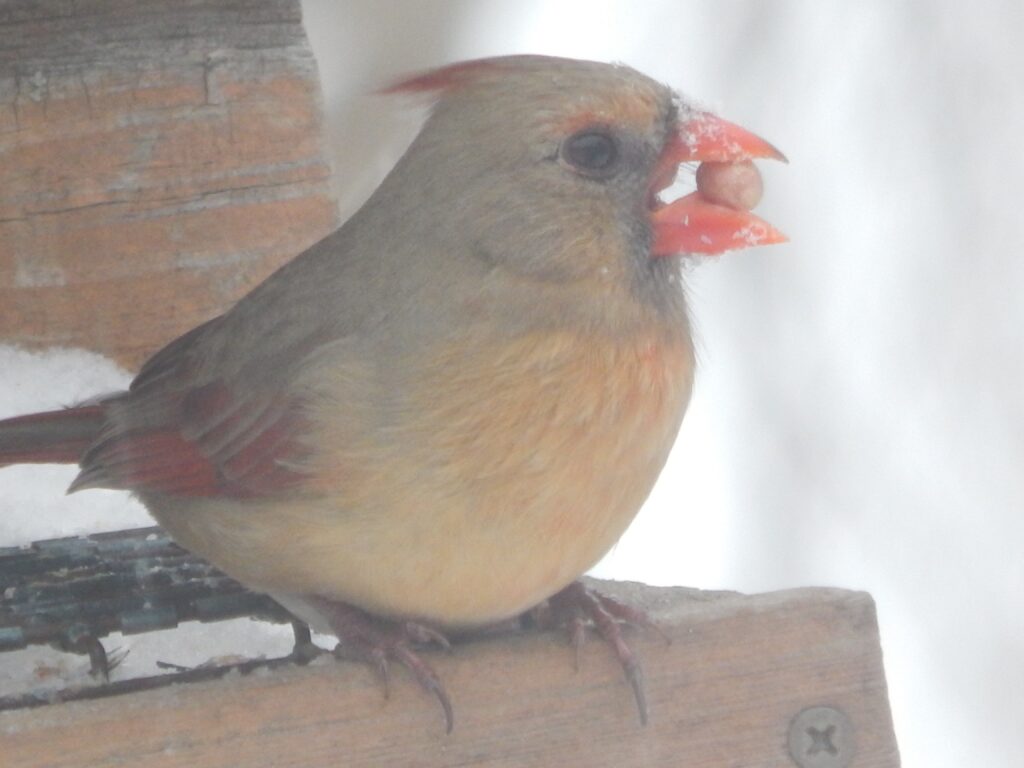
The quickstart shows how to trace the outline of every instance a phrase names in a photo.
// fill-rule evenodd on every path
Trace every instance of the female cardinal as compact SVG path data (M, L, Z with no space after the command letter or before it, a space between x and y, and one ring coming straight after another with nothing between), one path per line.
M179 542L252 588L272 595L295 614L380 663L397 659L442 701L450 730L452 708L434 672L411 650L414 642L441 639L436 630L479 626L515 616L547 600L579 630L579 616L588 616L620 655L645 716L638 666L619 635L618 620L637 620L639 614L575 582L613 545L636 514L665 462L690 397L694 356L679 273L680 253L714 253L784 238L748 211L761 191L750 157L783 158L773 147L745 130L689 106L670 89L625 66L518 55L457 64L404 81L392 91L434 93L437 103L416 140L363 208L342 227L284 266L229 310L172 342L148 361L127 391L82 406L0 421L0 465L22 462L78 462L82 469L70 489L130 489ZM702 161L696 193L666 205L657 198L685 161Z

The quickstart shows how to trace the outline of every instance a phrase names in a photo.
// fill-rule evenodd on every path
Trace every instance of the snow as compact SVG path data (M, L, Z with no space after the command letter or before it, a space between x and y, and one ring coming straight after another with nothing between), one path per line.
M76 473L75 467L42 465L0 468L0 546L22 545L37 540L154 525L144 508L123 492L92 490L68 496L63 493ZM176 629L126 636L115 634L102 639L109 656L125 655L110 675L115 680L161 673L157 661L195 667L215 657L238 653L247 657L286 655L292 649L291 627L240 619L208 625L189 622ZM131 375L99 355L80 350L54 349L36 353L0 344L0 418L40 410L56 409L127 387ZM34 646L0 655L0 694L56 691L64 687L96 685L100 682L89 674L88 656L59 653L47 647Z
M351 212L384 174L416 128L370 92L405 73L457 59L523 51L624 61L705 100L722 116L754 131L786 152L791 164L761 163L766 195L758 213L790 236L790 244L730 254L686 273L701 348L695 399L665 473L637 521L595 573L600 576L752 592L815 584L870 590L877 602L898 741L905 766L1012 768L1024 750L1024 557L1024 426L1023 261L1021 235L1024 103L1018 96L1024 53L1017 40L1023 14L1015 2L821 2L718 0L629 2L512 0L402 4L392 2L305 0L308 29L319 60L343 215ZM122 493L94 491L63 497L73 469L41 467L0 469L0 544L151 523ZM129 375L95 356L71 350L37 355L0 347L0 416L60 405L125 385ZM288 627L266 628L269 651L251 643L255 623L242 621L109 640L107 646L132 646L121 673L156 659L187 665L229 653L276 655L291 646ZM69 666L61 674L80 677L89 662L45 649L0 655L0 691L14 674L33 678L37 663Z
M127 499L126 494L110 491L65 496L64 492L77 472L72 466L9 466L0 470L0 546L42 539L106 530L153 525L152 521L141 506ZM101 356L86 351L56 349L43 352L32 352L0 344L0 418L36 411L60 408L106 393L123 389L130 379L129 374Z

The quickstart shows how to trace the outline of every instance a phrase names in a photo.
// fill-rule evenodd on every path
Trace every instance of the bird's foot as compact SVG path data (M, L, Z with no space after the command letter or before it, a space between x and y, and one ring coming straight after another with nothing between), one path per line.
M318 597L304 598L323 616L340 641L334 652L337 658L356 658L369 662L376 668L384 683L385 698L390 694L390 662L396 661L405 667L425 690L436 698L443 709L447 732L451 732L454 724L453 711L449 697L435 670L412 649L418 645L436 645L446 650L450 650L450 643L442 634L424 625L410 621L391 621L378 618L347 604Z
M643 611L601 594L577 580L557 593L530 614L534 622L545 628L563 626L568 630L570 639L575 651L575 664L578 669L580 652L586 635L587 621L591 623L601 637L612 649L622 668L635 696L641 723L646 726L648 719L648 711L642 669L638 659L626 643L622 631L623 625L634 625L654 631L668 640L667 636Z

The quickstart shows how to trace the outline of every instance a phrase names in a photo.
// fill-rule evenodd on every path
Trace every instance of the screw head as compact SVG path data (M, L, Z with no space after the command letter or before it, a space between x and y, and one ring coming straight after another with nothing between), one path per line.
M845 713L832 707L824 706L816 706L802 710L791 721L788 734L788 748L791 756L800 768L845 768L851 761L855 750L853 725Z

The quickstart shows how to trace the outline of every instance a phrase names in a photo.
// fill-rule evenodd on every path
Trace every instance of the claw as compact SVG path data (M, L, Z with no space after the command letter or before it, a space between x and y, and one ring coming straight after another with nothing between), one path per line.
M645 612L605 595L594 593L604 609L619 621L648 630L658 635L670 646L672 640L668 633L657 623L652 620Z
M451 644L445 636L439 632L427 626L414 622L405 622L404 629L407 635L416 643L425 645L432 644L436 645L445 651L450 652L452 648Z
M578 672L580 668L580 662L582 651L586 636L585 629L585 624L583 620L580 616L575 616L570 621L569 626L570 640L574 649L574 669Z
M654 630L668 641L667 635L641 611L589 589L582 582L574 582L552 597L549 602L555 623L565 623L569 630L571 640L576 647L577 663L584 636L583 617L589 618L597 632L612 649L634 694L641 724L646 726L649 719L642 666L622 636L623 623L636 625Z
M454 717L452 705L445 689L435 671L404 644L397 644L394 649L395 654L400 662L412 673L421 687L435 696L443 709L446 722L446 732L450 734L454 726Z
M411 648L409 644L433 644L450 651L450 643L440 632L415 622L390 622L373 617L356 608L346 604L317 597L306 597L306 602L315 607L328 622L340 641L334 655L341 657L354 653L369 661L377 671L383 681L385 698L390 697L390 661L397 661L409 671L423 689L437 699L443 710L447 733L451 733L454 726L453 708L449 697L434 669Z
M648 720L648 711L644 686L642 668L632 651L625 642L621 632L621 626L612 615L605 609L600 600L590 594L586 595L594 601L587 608L598 632L605 641L612 646L634 693L641 723L646 726Z
M370 651L371 658L383 685L383 692L385 700L390 699L390 667L387 652L384 648L375 648Z

